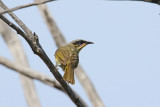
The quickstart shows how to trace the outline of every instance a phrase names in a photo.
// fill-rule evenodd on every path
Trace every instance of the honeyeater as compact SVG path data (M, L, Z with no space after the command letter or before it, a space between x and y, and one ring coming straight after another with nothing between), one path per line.
M79 61L79 53L82 48L89 44L93 44L93 42L90 42L85 40L77 39L79 40L75 40L71 42L65 46L60 47L56 50L55 54L55 58L56 64L62 68L65 72L63 76L63 79L69 83L74 84L75 84L74 73L74 69L76 69L78 65Z

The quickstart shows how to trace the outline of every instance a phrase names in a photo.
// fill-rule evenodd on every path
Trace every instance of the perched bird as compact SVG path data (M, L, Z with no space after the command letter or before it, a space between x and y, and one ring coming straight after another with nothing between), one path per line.
M93 42L91 42L84 40L75 40L71 42L65 46L58 48L55 53L55 58L56 64L62 68L65 72L63 76L63 79L67 81L68 83L75 84L74 73L74 69L76 69L78 65L79 61L79 53L82 48L89 44L93 44Z

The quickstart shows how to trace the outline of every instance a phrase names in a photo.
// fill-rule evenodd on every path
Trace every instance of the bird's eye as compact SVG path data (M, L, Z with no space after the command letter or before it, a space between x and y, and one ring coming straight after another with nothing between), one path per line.
M80 40L80 44L83 44L85 42L81 41Z

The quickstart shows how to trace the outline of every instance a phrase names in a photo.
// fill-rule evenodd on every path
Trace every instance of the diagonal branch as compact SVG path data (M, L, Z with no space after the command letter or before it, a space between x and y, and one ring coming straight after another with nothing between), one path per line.
M0 56L0 64L1 64L10 69L14 70L14 71L26 76L31 78L34 79L38 80L45 84L55 88L59 90L60 91L65 92L63 93L67 94L63 88L57 81L50 77L44 74L37 71L31 69L27 67L23 67L21 66L17 63L11 61L4 57ZM77 92L74 92L79 98L83 103L83 105L84 103L86 107L87 106L85 102L82 100L78 94L75 93Z
M57 1L55 0L46 0L44 1L39 1L37 2L24 5L23 5L9 9L5 10L1 12L0 13L0 14L4 14L10 12L24 8L32 6L39 5L49 2L53 1Z
M67 93L68 95L75 104L79 107L84 107L84 105L76 96L73 92L72 90L63 79L62 77L53 64L41 46L39 42L38 37L35 33L33 35L32 33L22 21L15 15L11 12L9 14L16 22L25 32L25 33L19 28L7 19L2 15L0 15L0 18L11 27L19 33L20 33L22 37L26 40L32 49L33 52L41 58L48 67L49 68L51 72L58 81L62 86ZM0 1L0 3L2 7L2 8L7 9L8 9L2 1Z
M4 57L0 56L0 64L1 64L7 67L8 68L9 68L15 71L16 72L17 72L33 79L36 79L46 84L56 88L60 90L60 91L64 91L65 92L64 90L58 82L54 80L50 77L46 76L46 75L39 72L33 70L27 67L24 67L23 65L23 67L19 65L19 64L15 62L11 62L11 61Z
M81 84L86 92L86 93L88 96L91 102L94 107L104 107L104 105L98 94L91 81L85 72L82 68L83 67L79 66L78 67L75 72L76 75ZM48 28L50 31L57 46L58 47L65 45L67 43L64 37L59 29L56 24L56 23L53 18L51 13L47 7L47 5L43 4L44 5L39 5L38 7L48 27ZM33 0L36 1L40 1L38 0ZM40 0L42 1L44 0Z

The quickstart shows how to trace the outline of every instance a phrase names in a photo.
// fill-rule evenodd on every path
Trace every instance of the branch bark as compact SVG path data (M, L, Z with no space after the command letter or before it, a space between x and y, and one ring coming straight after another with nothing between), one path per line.
M76 75L78 79L83 87L91 102L94 107L104 107L104 105L102 101L96 91L91 81L85 72L82 68L83 67L79 66L78 67L75 72ZM51 13L47 7L47 5L43 4L44 5L39 5L38 7L40 11L41 15L42 13L43 18L45 21L50 31L55 42L57 46L58 47L66 45L67 43L64 37L59 29L56 24ZM40 1L38 0L33 0L36 1ZM42 1L44 0L40 0Z
M24 31L24 32L19 28L7 19L1 15L0 16L1 19L6 23L20 34L28 43L32 49L33 52L41 58L48 67L49 68L51 72L58 81L63 87L64 89L67 93L73 102L79 107L84 107L84 105L76 96L73 92L72 90L63 79L62 77L53 64L46 54L42 47L41 46L39 42L38 37L35 33L33 35L32 33L26 25L15 15L11 12L9 14L16 22ZM8 9L2 1L0 1L0 3L2 7L2 8L7 9Z
M19 39L13 31L1 20L0 21L0 32L5 41L9 48L11 53L14 58L15 62L22 66L27 67L29 67L29 65L24 51ZM24 94L28 107L39 107L41 106L36 90L33 82L32 79L27 77L23 75L20 75L20 79L24 93Z
M42 74L42 73L31 69L27 67L20 66L17 62L13 62L4 57L0 56L0 64L5 66L6 67L11 69L14 70L14 71L19 73L23 75L31 78L32 79L36 79L44 83L57 89L66 93L59 83L57 81L53 80L53 78L46 76L48 75Z
M50 77L44 74L37 71L31 69L27 67L23 67L21 66L17 63L11 61L4 57L0 56L0 64L4 65L5 66L10 69L14 70L14 71L19 73L32 79L35 79L40 81L45 84L57 89L60 91L65 92L63 93L67 94L63 88L57 81ZM83 103L86 107L88 106L86 104L79 95L74 91L74 92Z
M16 7L9 9L3 10L5 11L0 12L0 14L4 14L9 12L13 12L13 11L17 10L28 7L38 5L40 5L48 2L55 1L57 0L46 0L44 1L39 1L41 2L37 1L37 2L24 5Z
M141 1L153 3L160 5L160 0L127 0L130 1Z
M142 1L149 2L159 4L160 6L160 0L139 0Z

